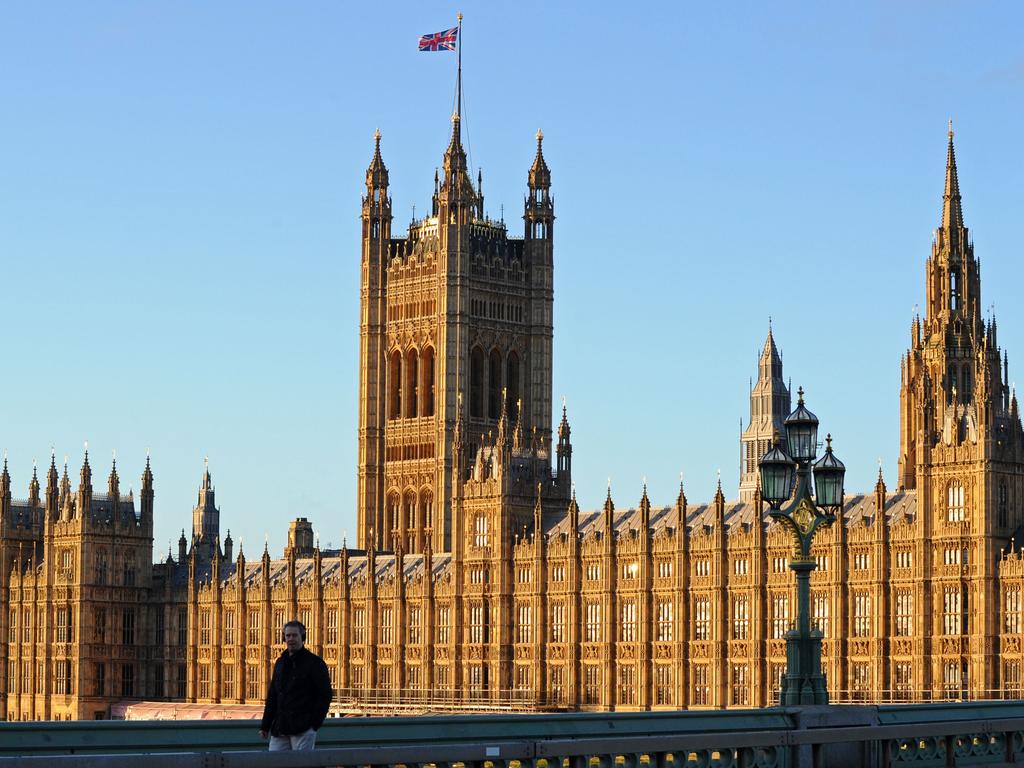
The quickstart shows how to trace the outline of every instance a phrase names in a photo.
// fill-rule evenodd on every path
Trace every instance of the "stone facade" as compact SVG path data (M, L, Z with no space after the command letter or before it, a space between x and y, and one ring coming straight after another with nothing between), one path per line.
M166 698L211 703L261 703L284 621L296 617L309 628L308 644L326 659L339 694L600 709L759 706L774 703L785 664L785 635L796 617L791 538L765 517L755 462L791 405L778 348L769 331L751 394L751 422L741 436L741 500L728 503L720 486L709 504L689 504L682 487L672 506L653 507L644 488L634 509L617 509L610 490L600 511L580 511L572 489L572 436L565 408L553 443L550 436L551 384L552 199L540 135L529 178L523 241L484 215L480 179L470 184L456 116L431 216L413 223L406 238L392 239L387 177L378 136L364 198L358 548L320 549L305 518L292 522L284 557L248 559L219 536L220 518L208 469L201 480L190 542L182 533L177 555L151 567L153 478L147 461L140 504L120 495L115 468L106 496L93 495L88 459L76 493L51 463L44 500L34 476L27 502L12 502L6 469L0 477L3 687L7 719L102 716L111 702L126 698ZM899 490L889 493L880 473L874 490L847 496L840 522L821 532L814 546L819 567L812 577L812 620L823 633L824 667L833 700L922 700L1020 695L1024 558L1017 547L1024 506L1024 435L994 321L980 318L980 275L963 217L950 132L942 220L926 265L927 315L915 319L902 365Z

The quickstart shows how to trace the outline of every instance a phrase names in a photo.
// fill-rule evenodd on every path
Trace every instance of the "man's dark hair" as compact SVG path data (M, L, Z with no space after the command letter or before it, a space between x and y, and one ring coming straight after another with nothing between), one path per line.
M283 628L282 633L289 627L293 627L298 629L302 642L305 642L306 638L306 629L300 621L296 620L291 620L286 623Z

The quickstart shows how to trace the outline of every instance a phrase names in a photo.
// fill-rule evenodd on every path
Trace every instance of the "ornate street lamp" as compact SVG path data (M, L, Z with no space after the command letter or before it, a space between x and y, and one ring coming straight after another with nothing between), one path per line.
M781 683L780 705L828 704L828 695L825 678L821 668L821 631L810 627L810 575L818 566L810 551L818 528L831 526L842 507L845 466L832 452L830 434L825 453L816 463L818 418L805 407L802 388L800 388L797 408L785 419L786 439L791 455L782 450L777 434L772 448L762 457L759 466L763 499L771 506L770 517L786 526L794 536L795 548L789 564L797 578L797 625L787 633L787 671ZM812 474L817 503L812 495ZM797 487L793 490L794 467ZM791 499L784 509L781 504Z

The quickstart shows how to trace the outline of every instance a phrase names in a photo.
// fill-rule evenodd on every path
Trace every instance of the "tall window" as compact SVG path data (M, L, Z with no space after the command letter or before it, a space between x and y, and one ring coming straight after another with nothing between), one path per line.
M1021 665L1019 661L1013 660L1008 660L1003 663L1003 678L1002 685L1003 693L1018 697L1021 691Z
M656 626L656 640L660 642L669 642L673 640L673 603L670 597L667 599L659 599L657 603Z
M226 610L223 615L224 629L224 635L223 640L225 645L232 645L236 643L235 610Z
M633 600L625 600L620 605L620 639L624 642L635 642L637 638L637 603Z
M530 605L522 603L517 606L516 615L517 621L515 630L517 643L528 643L532 642L532 609Z
M202 609L200 612L200 645L209 645L211 637L210 634L210 630L211 618L209 609Z
M388 414L391 419L399 418L401 415L401 401L402 391L401 387L402 371L402 357L400 352L396 350L391 353L389 368L389 391Z
M745 596L735 597L733 601L733 639L742 640L748 639L749 635L750 616L749 613L749 599Z
M54 670L55 686L55 693L66 695L73 693L72 672L72 662L65 660L59 660L55 662Z
M1019 587L1009 587L1005 589L1004 598L1004 631L1009 634L1016 634L1021 632L1021 592Z
M692 685L692 704L695 706L707 706L710 702L709 670L707 665L701 664L693 666L691 675Z
M1009 525L1008 510L1008 495L1005 481L1001 480L998 487L997 496L997 524L1001 527L1006 527Z
M853 637L868 637L871 633L871 622L872 618L871 597L867 592L857 592L854 596L853 629Z
M488 414L491 419L498 419L500 415L501 405L502 375L502 368L501 353L496 349L491 351L489 359L488 382Z
M912 676L913 672L912 663L908 662L898 662L893 665L893 677L894 699L898 701L910 701L913 697L913 683Z
M210 666L206 663L201 663L199 666L199 698L205 699L210 698Z
M418 401L419 397L418 376L418 359L416 349L410 349L406 355L405 366L405 384L404 384L406 416L414 418L418 416Z
M30 643L32 638L32 618L33 612L31 608L25 608L23 612L23 643Z
M106 687L106 666L104 662L100 662L95 665L94 691L94 695L99 696L104 696Z
M235 668L233 664L225 664L222 668L222 697L230 699L235 698Z
M488 521L485 513L480 513L475 516L474 523L474 545L478 547L484 547L488 546Z
M585 632L585 640L588 642L601 642L601 605L596 602L590 602L586 604L585 615L586 615Z
M73 642L72 608L67 607L61 607L56 610L56 642Z
M946 587L943 592L943 635L958 635L964 633L965 628L964 624L965 602L963 592L959 586Z
M825 638L830 637L830 602L828 596L824 594L816 594L812 596L812 625L820 631Z
M549 683L551 694L551 700L557 704L563 704L566 702L565 689L565 670L563 666L557 665L549 668Z
M470 416L477 418L484 417L483 399L484 356L481 348L477 347L472 350L470 358Z
M184 646L188 644L188 616L187 609L181 608L178 612L178 620L177 624L178 634L178 646Z
M424 529L429 530L433 530L433 503L432 492L429 490L423 490L420 494L420 514Z
M122 664L121 677L121 696L126 697L135 697L135 669L134 664L128 663Z
M451 633L451 613L449 605L439 605L436 610L436 637L435 639L437 644L446 644L450 643Z
M434 416L435 410L435 357L433 347L426 347L423 352L421 358L422 377L421 392L423 406L421 415L428 417Z
M565 629L566 613L565 603L557 602L551 604L551 611L550 628L551 642L564 642L566 637Z
M380 608L379 617L379 626L378 631L379 637L378 642L382 645L391 645L394 641L394 610L392 606L384 606Z
M136 636L135 629L135 620L136 616L134 608L124 608L122 614L122 644L126 646L134 645Z
M510 418L518 419L519 415L517 410L520 397L520 369L518 356L514 351L509 353L506 365L506 378L507 396Z
M786 673L786 665L782 664L772 664L769 669L771 689L769 699L773 702L777 702L779 698L779 694L781 690L782 683Z
M471 606L470 611L470 642L480 644L488 642L488 636L487 613L486 606L478 603Z
M732 670L732 677L731 704L735 705L744 706L749 705L749 694L748 669L746 665L733 665Z
M790 627L789 609L789 596L785 594L774 594L772 597L772 613L771 620L772 624L771 635L773 639L780 639L784 638Z
M257 645L261 644L261 628L260 613L257 611L253 611L248 614L248 632L247 643L250 645Z
M694 640L706 640L710 639L710 627L711 621L710 610L710 598L703 596L694 598Z
M854 700L861 701L866 700L871 689L870 672L869 665L865 663L854 663L852 671L852 690Z
M122 566L122 583L126 586L135 586L136 578L136 571L134 559L131 554L126 554Z
M338 610L333 608L326 611L326 624L325 643L328 645L336 645L338 642Z
M913 635L913 593L909 590L898 590L895 597L895 636L909 636Z
M672 705L674 701L673 691L674 687L674 670L672 666L667 664L656 664L654 670L655 685L654 698L655 705Z
M967 675L966 670L959 662L948 662L943 665L943 692L946 698L957 698L961 697L964 689Z
M598 665L588 664L583 667L584 686L583 695L583 704L595 705L600 703L601 669Z
M632 665L619 666L618 685L618 703L627 706L636 704L637 668Z
M959 481L955 481L950 483L947 489L947 519L951 522L960 522L965 520L965 498L963 485Z

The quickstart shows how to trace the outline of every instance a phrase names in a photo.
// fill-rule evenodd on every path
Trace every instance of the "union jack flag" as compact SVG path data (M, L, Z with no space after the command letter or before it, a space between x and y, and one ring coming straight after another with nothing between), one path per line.
M456 50L456 45L458 33L458 27L440 32L422 35L419 39L419 51L442 51L446 50L451 51Z

